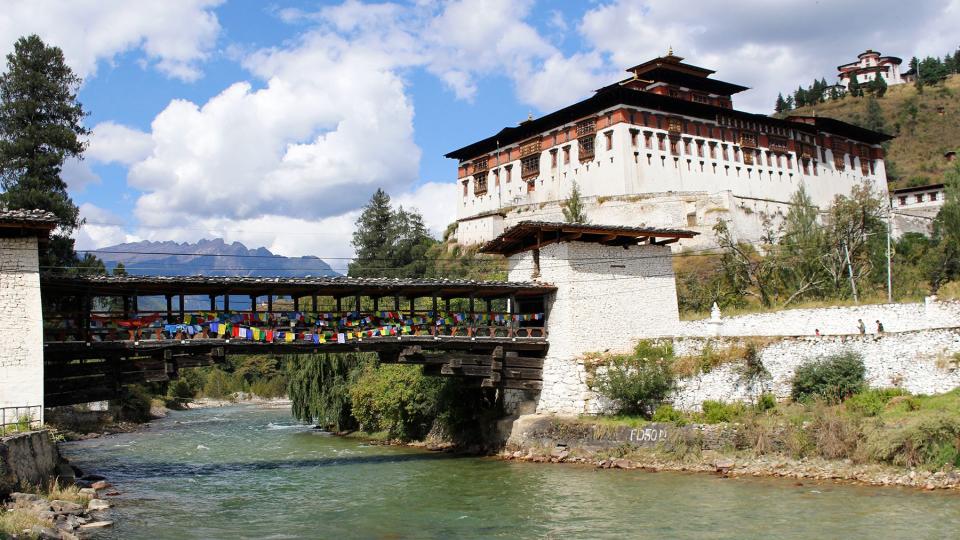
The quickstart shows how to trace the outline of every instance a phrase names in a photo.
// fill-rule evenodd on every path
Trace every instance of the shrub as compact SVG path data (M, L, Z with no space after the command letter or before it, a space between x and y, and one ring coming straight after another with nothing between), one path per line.
M656 409L651 418L652 422L665 422L674 423L681 426L686 424L686 415L682 412L676 409L671 405L667 404L663 404Z
M672 341L666 340L639 340L634 350L634 356L639 358L654 359L670 359L674 358L674 350Z
M410 366L390 365L368 366L351 385L349 390L353 415L360 424L362 429L369 432L386 431L389 437L407 440L422 438L428 433L437 414L442 381L438 379L424 376L421 370Z
M862 441L862 431L859 419L846 414L842 408L826 406L821 404L813 410L813 419L809 427L813 443L819 456L829 459L841 459L855 457Z
M714 424L726 422L731 422L743 414L745 407L740 403L733 403L727 404L719 401L707 400L702 403L702 419L704 423L710 424Z
M763 411L770 410L776 408L777 404L776 398L773 393L765 392L758 397L755 407L758 411Z
M845 405L849 411L871 417L878 416L886 407L891 400L896 397L909 395L907 391L897 388L886 388L882 389L867 389L851 396L846 400Z
M948 413L935 413L890 430L879 430L874 433L869 444L871 456L878 460L906 467L925 466L936 469L948 465L960 467L960 418Z
M664 450L678 460L684 461L694 458L699 458L702 453L704 445L704 437L702 431L698 429L689 427L674 429L669 435L667 441L663 446Z
M214 367L207 375L203 388L203 392L204 396L216 399L223 399L231 397L237 391L241 390L232 376L218 367Z
M600 370L594 378L593 386L600 394L615 402L622 413L648 416L672 393L675 383L668 358L660 358L640 355L640 346L638 346L636 355L618 355L610 357L606 369Z
M143 387L139 385L131 385L122 388L119 398L110 402L110 409L115 412L116 419L120 421L141 422L147 422L152 418L150 413L152 400L151 394Z
M828 356L817 361L804 364L797 369L792 383L792 398L797 401L804 401L817 398L821 398L832 403L838 403L847 397L856 393L863 388L865 379L865 367L861 356L854 352L849 351Z
M287 394L287 386L288 382L287 377L281 375L268 379L259 379L250 384L250 392L255 395L264 398L272 398L285 397Z

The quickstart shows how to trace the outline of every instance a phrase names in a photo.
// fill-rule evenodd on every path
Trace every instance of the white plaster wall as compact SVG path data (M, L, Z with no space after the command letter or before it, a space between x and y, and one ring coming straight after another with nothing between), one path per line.
M790 309L769 313L751 314L732 317L721 317L721 324L713 324L708 319L680 322L678 336L700 337L719 336L803 336L814 335L817 328L825 335L845 335L858 333L857 320L862 318L869 333L876 333L875 320L881 320L886 332L899 332L930 329L960 327L960 302L954 301L940 302L931 298L922 303L885 304L803 309Z
M671 336L677 332L679 320L674 277L669 246L633 246L628 249L581 242L567 242L548 245L541 249L539 280L556 285L558 289L548 302L546 309L550 346L544 362L543 387L539 398L538 411L568 414L589 413L594 395L587 389L583 355L589 352L629 353L639 337ZM509 257L509 280L524 281L534 279L532 251Z
M0 407L28 406L43 405L43 357L42 312L39 277L38 245L35 237L23 238L0 238L0 333L3 337L0 341Z
M461 227L458 238L461 243L480 243L491 239L501 232L495 224L500 216L463 221L473 216L502 211L509 216L515 212L526 215L525 219L536 219L539 210L551 205L555 207L567 199L575 181L584 197L650 196L654 195L695 193L696 200L706 200L724 193L760 204L784 204L803 182L815 205L826 207L837 194L848 194L854 185L868 178L882 196L887 197L887 183L883 160L874 160L874 173L862 176L859 159L845 170L835 170L832 150L826 150L826 159L810 165L809 174L805 173L795 153L767 165L767 149L754 165L747 165L734 156L735 145L706 137L682 136L691 140L688 151L682 142L678 147L679 155L671 155L668 145L664 150L659 150L658 135L666 135L666 131L623 122L597 132L594 159L581 163L578 158L577 141L570 141L550 147L546 136L540 159L540 174L533 181L533 191L521 177L521 160L499 163L489 162L488 191L480 196L474 193L473 176L466 177L468 186L465 196L459 179L456 204ZM594 223L629 225L638 221L673 226L686 225L686 211L678 218L665 220L654 210L648 207L628 220L601 221L593 218ZM653 133L651 148L646 147L644 132ZM710 158L709 142L717 144L716 158ZM570 163L564 163L563 148L570 146ZM704 140L704 157L699 156L697 140ZM557 150L557 167L552 166L551 149ZM608 151L605 134L612 132L612 145ZM725 144L728 148L727 159L723 159L721 148ZM506 181L506 166L512 169L510 182ZM495 170L499 170L499 186L495 180ZM639 131L635 141L630 130Z
M705 374L680 381L674 397L674 406L684 410L699 410L704 400L714 400L726 402L741 401L752 402L761 392L773 392L780 400L790 397L791 382L797 368L807 362L824 356L852 350L861 354L864 360L868 385L874 388L901 387L915 394L931 394L947 392L960 386L960 369L953 369L945 360L960 351L960 329L946 329L867 336L785 338L763 349L759 357L770 374L770 379L756 383L746 382L738 372L739 364L728 364ZM686 354L702 349L704 339L679 339L674 341L677 354Z

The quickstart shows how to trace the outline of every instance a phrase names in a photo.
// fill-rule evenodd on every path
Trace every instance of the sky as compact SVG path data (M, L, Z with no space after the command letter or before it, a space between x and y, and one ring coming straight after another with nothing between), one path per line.
M189 241L218 237L290 256L313 255L332 259L352 256L350 237L359 211L378 187L388 191L396 204L418 209L437 236L454 220L456 164L442 155L532 116L540 116L589 96L595 89L625 77L625 68L664 54L670 46L690 63L717 70L713 77L751 87L733 101L738 109L769 114L777 95L822 77L835 82L836 67L868 48L899 57L942 55L960 46L960 0L736 0L617 0L595 1L527 0L422 0L394 2L275 0L5 0L0 15L0 54L10 53L17 38L30 32L63 49L68 64L84 81L78 96L89 114L84 123L92 131L83 161L68 161L63 175L86 223L76 234L79 250L141 240Z

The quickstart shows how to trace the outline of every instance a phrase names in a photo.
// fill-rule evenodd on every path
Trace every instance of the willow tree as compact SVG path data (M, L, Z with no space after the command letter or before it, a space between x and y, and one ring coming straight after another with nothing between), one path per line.
M86 114L76 97L81 81L66 64L61 48L48 46L36 35L20 38L15 44L13 52L7 56L6 72L0 76L0 182L4 191L0 196L0 203L12 209L39 209L49 211L57 216L59 228L51 237L50 248L42 264L55 266L72 265L76 260L70 233L80 225L79 210L67 193L67 186L60 174L66 158L81 158L85 147L82 137L89 133L81 122Z
M375 363L375 356L371 354L344 353L336 354L299 355L292 360L288 388L288 395L292 403L292 415L299 420L312 423L334 431L343 431L357 428L357 422L352 413L352 403L350 397L350 383L361 373L364 366Z

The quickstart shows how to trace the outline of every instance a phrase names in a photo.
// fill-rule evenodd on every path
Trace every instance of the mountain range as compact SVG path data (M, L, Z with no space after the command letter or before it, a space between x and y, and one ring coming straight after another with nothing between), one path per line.
M140 275L190 275L255 277L260 276L290 277L321 276L338 276L325 261L313 256L287 257L274 254L266 248L249 249L240 242L227 243L218 238L190 243L144 241L120 244L99 249L95 254L103 261L108 270L112 270L118 263L122 263L128 273Z

